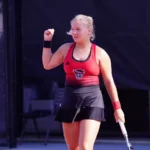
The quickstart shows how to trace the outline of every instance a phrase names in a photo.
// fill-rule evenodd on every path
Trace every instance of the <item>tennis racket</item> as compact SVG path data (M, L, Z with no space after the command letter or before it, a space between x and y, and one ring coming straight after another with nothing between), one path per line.
M123 122L121 121L119 121L119 123L121 130L126 142L126 144L128 148L128 150L133 150L133 148L130 142L129 141L128 134L125 126Z

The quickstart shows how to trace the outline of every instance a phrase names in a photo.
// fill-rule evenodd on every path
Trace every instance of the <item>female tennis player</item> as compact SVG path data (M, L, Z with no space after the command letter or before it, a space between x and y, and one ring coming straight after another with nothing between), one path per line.
M51 48L51 43L54 33L54 29L48 29L44 31L44 39L42 59L44 68L48 70L52 69L63 63L64 70L66 74L65 89L64 98L59 110L56 115L56 120L62 122L63 128L64 137L69 150L93 150L94 144L102 121L105 121L104 108L105 108L102 94L100 89L100 85L99 78L102 75L103 80L109 95L111 99L114 110L114 115L117 123L120 120L125 123L125 117L119 100L117 91L112 74L111 61L109 56L106 51L97 45L92 43L95 37L93 22L93 18L85 15L79 14L72 19L70 23L71 24L71 28L68 34L72 36L74 42L70 43L65 43L58 48L57 52L52 53Z

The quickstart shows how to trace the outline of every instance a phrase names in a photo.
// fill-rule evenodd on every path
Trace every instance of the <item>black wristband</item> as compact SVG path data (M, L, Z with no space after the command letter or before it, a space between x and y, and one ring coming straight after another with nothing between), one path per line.
M46 48L51 48L51 41L44 41L43 43L43 47Z

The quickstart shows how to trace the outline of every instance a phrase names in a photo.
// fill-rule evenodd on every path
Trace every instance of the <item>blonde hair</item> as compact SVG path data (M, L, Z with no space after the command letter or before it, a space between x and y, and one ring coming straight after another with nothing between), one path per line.
M74 21L80 21L86 25L88 27L86 28L91 28L91 32L92 30L91 34L90 39L92 42L95 38L94 23L93 18L91 16L87 16L82 14L78 14L80 15L77 15L72 19L70 23L72 23ZM71 30L68 32L67 33L68 35L72 35Z

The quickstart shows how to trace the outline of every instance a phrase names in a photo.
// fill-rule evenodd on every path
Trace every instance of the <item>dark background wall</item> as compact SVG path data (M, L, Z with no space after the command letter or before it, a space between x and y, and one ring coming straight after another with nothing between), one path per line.
M0 135L5 135L6 133L6 82L7 84L6 79L6 64L5 57L4 40L4 36L3 19L3 5L2 0L0 0Z
M132 0L134 1L126 0L91 0L87 1L83 0L78 0L74 1L66 0L62 1L58 0L52 1L44 0L44 4L41 0L22 0L22 10L21 14L22 24L22 55L23 77L25 82L29 83L35 80L39 82L40 87L38 91L45 97L45 91L49 91L49 85L51 80L56 80L60 85L64 85L65 75L62 66L61 66L49 71L43 69L41 58L43 39L43 33L46 28L55 28L55 34L52 45L52 50L54 52L62 44L73 40L66 33L70 28L70 20L76 15L81 13L92 16L95 23L96 39L94 42L106 50L110 56L112 61L113 74L118 90L120 99L123 104L123 107L126 115L129 131L136 132L149 132L148 116L149 112L148 97L148 91L150 87L150 72L147 65L150 64L150 53L148 45L148 30L147 25L149 21L147 11L148 6L146 0L142 1ZM108 109L106 111L108 115L108 122L102 127L104 131L113 131L117 130L113 118L113 112L112 112L110 100L103 85L101 85L106 105ZM140 125L135 127L135 124L139 124Z
M113 74L118 88L127 88L146 89L150 89L150 73L149 69L147 69L150 62L150 53L148 45L148 30L147 25L149 21L147 12L146 11L148 7L146 0L142 1L138 0L122 0L124 1L116 0L113 1L109 0L89 0L88 2L84 0L81 1L77 0L74 2L68 0L62 1L57 0L53 1L45 0L43 4L40 0L32 0L28 1L24 0L22 2L22 34L23 38L22 42L23 56L23 72L24 76L28 77L46 77L46 76L59 79L59 72L61 76L60 77L59 82L64 82L64 73L60 67L55 73L55 70L48 71L44 71L41 62L42 45L43 37L43 31L48 28L55 28L56 32L53 41L53 52L62 44L68 41L72 40L66 33L70 28L70 20L77 14L81 13L92 16L95 22L96 38L94 42L106 50L110 56L112 60Z
M149 8L150 6L146 0L141 1L139 0L112 0L79 0L74 1L66 0L62 1L58 0L53 1L45 0L22 0L20 3L16 0L14 9L16 15L14 29L16 39L15 39L17 51L15 63L17 70L17 85L19 97L16 99L17 103L17 126L20 132L21 128L21 121L20 114L25 106L23 102L28 100L20 97L25 84L27 85L36 84L36 96L40 99L49 99L50 95L49 93L52 79L58 82L59 86L64 86L65 76L62 66L61 66L49 71L43 69L41 57L43 41L43 33L46 28L55 28L55 34L52 45L52 50L54 52L62 44L73 40L66 33L70 28L70 21L75 15L80 13L92 16L95 22L96 38L95 43L105 49L110 56L112 61L113 75L118 88L119 96L125 112L127 121L127 126L130 133L149 134L150 130L149 117L149 103L148 92L150 88L150 72L148 68L150 63L149 38ZM102 133L120 132L114 121L112 108L109 97L102 83L101 87L103 92L105 102L107 107L106 112L107 118L107 122L102 125ZM5 78L3 72L5 71L3 49L3 36L1 36L0 42L1 50L0 48L1 56L0 70L1 74L0 76L1 84L1 105L3 113L0 119L2 131L5 131L5 113L4 109L5 97ZM27 130L29 132L34 131L29 123ZM58 130L55 122L53 122L52 128ZM41 129L43 129L42 123L44 122L40 121ZM0 33L3 34L3 29Z

